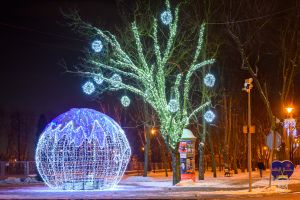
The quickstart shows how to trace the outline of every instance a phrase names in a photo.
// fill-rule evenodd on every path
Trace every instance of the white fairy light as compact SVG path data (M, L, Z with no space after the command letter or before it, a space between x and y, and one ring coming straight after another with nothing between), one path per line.
M103 47L102 41L100 40L96 40L92 42L92 49L97 53L101 52L101 51Z
M113 87L117 88L120 87L121 82L122 84L122 79L120 75L116 74L112 74L114 75L109 79L111 79L111 83Z
M129 106L131 102L128 96L123 96L121 99L121 103L124 107L128 107Z
M106 71L116 75L111 77L103 74L103 80L109 84L108 90L115 91L119 89L123 89L139 96L155 110L159 119L161 132L164 138L169 137L168 144L171 150L175 150L180 139L183 128L187 127L197 114L211 104L210 101L190 107L190 93L193 87L191 79L198 70L214 63L216 59L208 59L202 60L201 52L204 52L205 30L205 23L202 24L199 30L197 42L194 44L195 50L192 54L192 59L188 69L182 74L180 73L176 75L176 79L173 80L173 75L164 73L169 70L169 62L172 54L172 50L178 44L176 37L180 34L180 30L178 26L182 24L179 20L180 5L176 7L173 11L168 0L166 0L166 4L165 9L150 25L153 42L145 47L143 34L136 21L131 22L131 27L133 47L131 52L128 52L126 48L119 42L117 36L107 31L95 27L97 34L107 45L111 47L112 53L105 59L100 59L94 56L87 57L87 61L101 70ZM165 37L162 41L158 26L158 22L167 26ZM171 96L178 101L176 106L169 106L166 100ZM174 88L171 95L168 86L169 85ZM151 49L150 54L145 55L146 49ZM85 72L94 73L87 68ZM124 82L125 79L129 81Z
M46 184L53 189L74 190L97 190L110 189L116 186L122 177L125 171L131 155L131 150L126 136L120 126L112 119L106 115L97 111L90 109L83 108L81 109L73 109L60 115L49 123L39 139L35 157L38 171Z
M171 23L173 18L170 10L168 10L161 13L161 20L163 24L168 25Z
M207 122L212 122L215 118L215 114L210 110L209 110L205 112L204 117Z
M179 104L177 100L175 99L171 99L169 102L167 107L170 112L173 113L177 112L179 109Z
M89 81L87 81L82 87L84 93L88 94L88 95L92 94L95 90L95 87L93 83Z
M297 133L296 126L296 120L293 118L288 118L290 119L285 119L284 122L284 128L286 128L287 132L288 135L293 134L295 137Z
M103 83L104 79L103 81L103 75L102 74L98 74L93 77L93 78L95 82L99 85Z
M213 87L215 83L215 79L216 80L214 75L209 73L207 74L206 75L203 80L204 80L204 84L209 87Z

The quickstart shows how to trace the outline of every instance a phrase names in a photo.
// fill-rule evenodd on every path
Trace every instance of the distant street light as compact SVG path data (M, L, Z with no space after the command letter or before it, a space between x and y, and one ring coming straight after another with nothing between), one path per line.
M156 131L153 127L151 130L151 134L154 135L155 135Z
M251 112L251 89L253 88L252 81L253 83L253 79L251 78L247 79L245 79L244 87L242 90L248 93L248 124L247 128L248 136L248 161L249 179L249 192L253 191L252 190L252 165L251 160L252 162L251 147Z

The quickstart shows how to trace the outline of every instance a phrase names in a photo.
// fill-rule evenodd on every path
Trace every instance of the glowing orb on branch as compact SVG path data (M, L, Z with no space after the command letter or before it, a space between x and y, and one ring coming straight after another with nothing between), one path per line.
M95 87L93 83L89 81L87 81L82 87L84 93L88 94L88 95L92 94L95 90Z
M215 75L213 75L209 73L204 77L204 84L209 87L213 87L215 83L215 81L216 80L214 76Z
M74 190L97 190L110 189L117 185L123 175L128 163L131 154L131 150L126 136L120 126L112 119L106 115L97 111L90 109L83 108L81 109L73 109L60 115L47 125L38 142L35 158L38 171L46 184L53 189Z
M207 111L206 111L204 115L204 119L208 122L212 122L215 118L215 114L210 110L209 110Z
M102 41L100 40L96 40L92 42L92 49L97 53L101 52L101 51L103 47Z
M113 87L118 88L119 88L122 82L122 80L121 76L117 74L113 74L113 76L109 79L111 79L111 83Z
M128 107L130 104L130 100L128 96L124 96L121 98L121 102L124 107Z
M96 83L100 85L101 84L102 84L104 80L103 79L103 75L102 74L98 74L93 77L93 78Z
M179 104L177 100L175 99L171 99L169 102L167 107L170 112L173 113L177 112L179 109Z
M167 10L168 11L163 11L165 12L161 13L161 20L163 24L168 25L172 22L172 16L171 11Z

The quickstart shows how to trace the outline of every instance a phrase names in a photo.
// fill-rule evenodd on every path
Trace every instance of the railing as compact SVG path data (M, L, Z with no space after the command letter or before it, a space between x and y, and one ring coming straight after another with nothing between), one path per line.
M20 161L11 163L4 161L0 161L0 177L9 176L9 175L20 176L24 176L26 177L30 175L31 174L37 174L37 169L35 163L35 161Z
M11 163L10 163L6 161L0 161L0 177L17 176L23 177L23 176L27 177L30 175L38 174L36 166L35 161L19 161ZM130 174L130 173L134 173L138 175L142 175L144 168L144 163L142 162L130 162L128 165L125 173ZM149 166L149 170L150 170L155 173L156 172L163 171L164 169L164 164L162 163L151 163ZM168 171L171 169L169 165L168 166Z

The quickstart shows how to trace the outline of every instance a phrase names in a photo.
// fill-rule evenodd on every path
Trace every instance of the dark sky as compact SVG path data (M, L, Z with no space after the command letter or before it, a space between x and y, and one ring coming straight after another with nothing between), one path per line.
M0 104L0 108L11 110L28 110L38 112L48 112L61 113L72 107L97 107L97 102L93 101L82 93L81 86L86 80L78 76L64 73L64 68L58 64L63 58L70 67L79 62L78 57L82 56L81 51L89 45L89 41L85 41L84 38L74 33L61 24L65 21L59 9L67 11L71 8L79 10L80 14L88 20L100 20L103 25L108 27L112 24L116 24L119 19L117 14L115 1L110 0L92 1L63 1L17 1L1 3L0 10L0 48L1 52L0 73L0 89L1 93Z
M64 112L72 107L86 107L97 108L98 103L82 93L81 85L87 80L81 77L64 73L64 68L58 64L63 58L66 62L69 67L79 63L78 58L82 55L81 51L91 43L79 35L74 33L66 27L62 25L65 21L60 10L77 9L83 18L89 22L96 23L105 29L112 29L116 26L120 26L120 18L117 11L115 0L84 0L80 1L52 0L53 1L12 1L2 2L0 8L0 49L1 53L0 70L0 108L11 110L21 109L22 110L31 110L42 113L51 111L58 114ZM297 101L300 97L297 89L296 94ZM295 85L299 85L299 80L297 77ZM129 0L124 2L134 2Z

